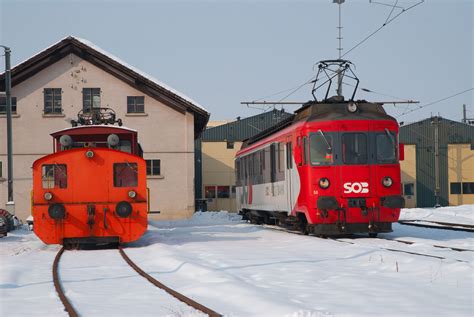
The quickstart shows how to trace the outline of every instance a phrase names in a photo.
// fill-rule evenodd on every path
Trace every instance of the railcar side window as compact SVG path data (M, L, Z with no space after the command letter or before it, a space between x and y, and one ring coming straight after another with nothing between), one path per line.
M367 157L368 159L367 150L367 135L363 133L344 133L342 137L342 150L343 162L346 164L367 164Z
M303 154L303 158L302 160L304 165L308 164L307 163L307 157L308 159L307 151L308 153L307 149L308 145L307 147L307 137L305 136L304 135L302 144L303 148L302 153Z
M138 167L137 163L130 163L126 162L124 163L114 163L113 167L114 173L114 187L133 187L137 186L138 182Z
M44 189L63 188L67 188L67 166L64 164L46 164L42 166L42 186Z
M312 165L328 165L333 164L333 154L331 150L333 147L333 141L332 136L328 135L323 135L319 133L312 133L310 136L310 159Z
M397 155L396 138L394 134L390 132L386 133L381 133L376 135L376 158L378 163L396 163L397 159Z

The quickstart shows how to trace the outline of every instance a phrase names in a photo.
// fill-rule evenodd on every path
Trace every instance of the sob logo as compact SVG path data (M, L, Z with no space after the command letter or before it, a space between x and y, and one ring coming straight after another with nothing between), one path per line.
M343 184L345 194L354 193L360 193L364 194L369 192L368 186L369 188L369 186L367 182L358 182L350 183L348 182Z

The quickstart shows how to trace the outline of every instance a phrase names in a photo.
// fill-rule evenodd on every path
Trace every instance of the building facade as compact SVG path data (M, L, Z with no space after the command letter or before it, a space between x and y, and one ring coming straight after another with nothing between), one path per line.
M173 219L191 216L194 211L194 142L206 125L210 114L201 106L187 97L146 74L134 68L87 41L73 37L68 37L12 68L13 138L14 198L16 215L23 220L30 215L30 199L32 184L31 167L33 162L40 157L51 153L53 148L51 133L58 130L71 127L70 120L76 119L79 111L102 107L112 108L126 127L137 130L147 164L147 183L150 190L150 206L152 211L160 211L159 215L153 217L157 219ZM0 207L4 206L7 199L7 171L5 97L0 102ZM2 73L0 90L4 91L5 79Z
M203 133L201 137L196 143L196 197L200 197L207 200L207 210L221 210L236 211L235 190L235 165L234 163L235 155L240 149L243 141L289 117L292 114L277 110L273 110L262 114L226 123L219 122L215 124L211 123L212 127L206 129Z
M438 203L442 206L446 206L466 204L474 204L474 126L438 117L434 117L400 127L400 142L405 144L405 160L401 162L403 190L408 207L433 207ZM438 200L436 193L439 188Z

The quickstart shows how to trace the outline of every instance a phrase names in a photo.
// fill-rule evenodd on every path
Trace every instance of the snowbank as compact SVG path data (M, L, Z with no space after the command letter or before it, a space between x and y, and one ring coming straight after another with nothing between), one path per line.
M463 205L459 206L436 208L420 208L402 209L400 217L400 220L420 220L441 222L461 224L474 225L474 205Z

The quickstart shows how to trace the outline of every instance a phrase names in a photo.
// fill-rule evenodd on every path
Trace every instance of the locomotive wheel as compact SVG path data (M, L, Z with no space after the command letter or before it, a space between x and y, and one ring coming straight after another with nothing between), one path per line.
M379 233L369 233L369 237L372 238L376 238L378 234Z
M309 235L309 229L307 224L301 224L300 229L301 232L305 235Z
M306 217L306 215L302 213L298 213L298 217L299 223L298 222L299 229L304 235L308 235L309 233L309 228L308 223Z

